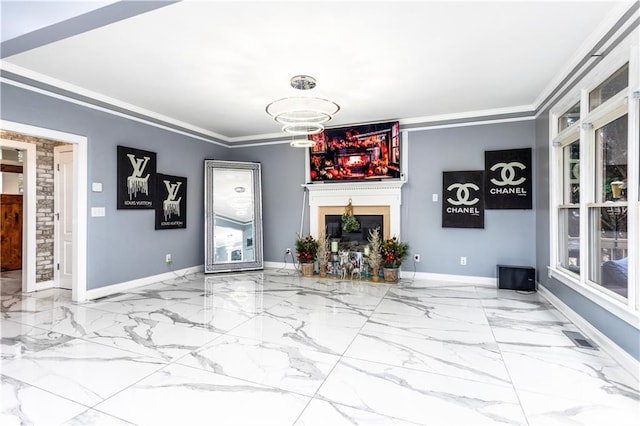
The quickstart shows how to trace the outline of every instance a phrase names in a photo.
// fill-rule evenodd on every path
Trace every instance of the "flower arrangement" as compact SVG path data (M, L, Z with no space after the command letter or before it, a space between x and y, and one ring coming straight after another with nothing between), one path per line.
M370 249L368 259L369 266L374 270L377 270L380 266L382 260L381 251L381 242L379 228L369 229L369 235L368 240Z
M317 241L310 235L306 236L308 237L303 238L299 236L296 242L296 250L299 263L313 263L316 259L317 253L319 245Z
M409 247L407 243L402 243L395 237L393 237L384 241L381 245L380 251L382 258L383 267L388 268L399 268L403 261L407 256Z

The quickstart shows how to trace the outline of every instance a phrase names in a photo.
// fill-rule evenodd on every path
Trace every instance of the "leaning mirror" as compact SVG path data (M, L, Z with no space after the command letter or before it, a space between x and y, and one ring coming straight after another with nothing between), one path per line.
M205 273L263 269L263 264L261 184L261 168L259 163L212 160L205 160Z

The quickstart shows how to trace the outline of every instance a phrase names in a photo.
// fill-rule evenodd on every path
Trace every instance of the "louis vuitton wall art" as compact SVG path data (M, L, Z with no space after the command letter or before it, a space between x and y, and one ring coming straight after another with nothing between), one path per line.
M156 173L156 153L122 146L117 146L117 209L154 209L154 197Z
M157 186L156 191L157 197L156 201L155 230L187 228L187 178L161 174L157 174Z

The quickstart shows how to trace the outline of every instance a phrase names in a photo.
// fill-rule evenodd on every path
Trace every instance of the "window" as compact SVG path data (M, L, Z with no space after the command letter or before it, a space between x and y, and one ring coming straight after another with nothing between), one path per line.
M565 144L562 148L562 161L563 165L562 186L562 202L558 210L559 237L558 242L559 262L559 266L573 273L579 274L580 268L580 211L579 207L580 197L580 185L579 181L580 167L580 144L578 139Z
M592 87L576 87L572 97L564 102L565 108L555 113L551 131L555 135L551 156L552 218L552 274L577 288L584 288L587 297L604 298L638 314L639 308L638 297L630 297L640 293L640 285L630 278L630 269L636 268L629 259L640 259L640 239L631 236L640 235L640 220L630 220L640 218L640 195L635 196L636 187L640 191L640 173L629 173L640 169L639 137L640 121L635 118L640 114L640 102L629 103L628 99L633 95L633 84L637 84L629 71L629 61L620 67L620 60L617 67L610 66L610 74L599 81L592 81ZM628 202L631 194L634 202Z
M590 281L626 298L628 294L628 265L626 265L628 254L627 220L628 212L626 200L627 168L627 153L628 117L626 114L605 123L593 131L593 147L595 151L595 203L589 204L589 260L590 268L588 277Z
M628 86L629 76L629 64L627 63L613 74L601 84L589 93L589 111L592 111L599 106L620 92Z
M580 118L580 103L578 102L570 109L559 117L558 122L559 131L562 131L574 124L578 122Z

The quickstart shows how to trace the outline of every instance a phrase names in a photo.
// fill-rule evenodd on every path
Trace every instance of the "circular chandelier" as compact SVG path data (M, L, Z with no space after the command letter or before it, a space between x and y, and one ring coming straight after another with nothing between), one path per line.
M278 99L268 104L265 110L275 121L283 125L282 130L287 133L294 135L311 135L321 133L324 129L323 124L330 120L340 109L339 105L329 100L317 97L297 96ZM304 75L299 75L291 78L291 86L298 90L308 90L313 89L316 85L316 81L313 77Z

